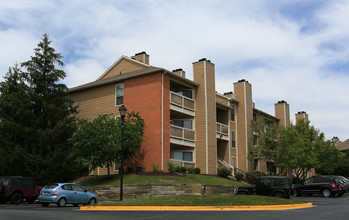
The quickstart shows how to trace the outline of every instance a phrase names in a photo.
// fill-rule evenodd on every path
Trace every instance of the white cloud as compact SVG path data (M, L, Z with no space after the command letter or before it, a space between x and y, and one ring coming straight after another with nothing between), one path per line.
M262 1L180 1L154 1L150 0L138 1L19 1L13 0L7 4L0 3L0 39L2 43L0 54L0 70L3 75L9 66L13 66L14 62L28 60L32 54L43 33L48 32L57 51L62 53L66 63L65 70L68 76L64 82L70 87L95 80L122 55L131 56L140 51L146 51L150 56L150 64L171 70L182 67L187 73L188 78L192 78L192 63L203 57L210 59L216 66L216 83L218 92L232 91L234 82L243 78L252 83L254 100L258 109L274 114L274 103L282 99L287 100L291 107L291 119L297 111L304 110L308 112L312 123L325 132L327 139L337 135L342 139L348 139L349 123L346 111L349 106L348 93L349 71L344 64L348 63L349 52L348 3L342 0L332 1L287 1L277 2L268 0ZM301 11L305 10L302 18L295 18ZM338 65L344 65L338 72ZM312 9L307 9L308 5L313 5ZM290 10L285 15L285 9Z
M74 64L69 64L65 66L65 72L68 73L75 73L70 75L69 80L64 80L64 83L69 87L73 87L87 83L97 80L97 78L95 75L99 76L103 74L105 70L100 64L100 63L93 59L81 59L75 61Z

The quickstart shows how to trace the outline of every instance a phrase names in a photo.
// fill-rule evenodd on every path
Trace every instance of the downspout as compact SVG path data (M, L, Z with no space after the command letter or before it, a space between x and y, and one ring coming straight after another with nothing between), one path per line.
M164 123L164 104L164 75L166 72L165 70L162 74L162 88L161 95L162 93L161 102L161 168L163 172L164 170Z

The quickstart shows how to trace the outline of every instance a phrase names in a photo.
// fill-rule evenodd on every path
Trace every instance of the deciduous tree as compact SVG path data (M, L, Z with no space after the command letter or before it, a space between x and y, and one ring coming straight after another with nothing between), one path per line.
M95 120L80 120L78 124L78 129L74 134L70 140L74 147L72 157L77 159L77 160L81 166L87 167L91 170L96 168L105 166L108 167L108 175L110 174L109 167L114 163L120 161L121 145L121 119L113 117L113 115L108 114L106 115L99 115ZM126 114L124 129L124 155L125 161L136 155L139 150L142 139L143 131L145 126L144 121L138 113L132 112Z

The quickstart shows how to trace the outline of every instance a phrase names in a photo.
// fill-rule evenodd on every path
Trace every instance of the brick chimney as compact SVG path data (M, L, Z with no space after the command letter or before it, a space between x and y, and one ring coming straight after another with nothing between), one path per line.
M332 140L332 144L333 142L334 146L336 146L340 143L341 143L338 137L333 137Z
M137 53L133 56L131 58L138 61L143 63L149 65L149 56L144 50L143 52Z
M184 70L180 68L180 69L173 70L172 72L177 75L184 77L185 77L185 71L182 71Z
M196 110L195 114L197 115L196 119L195 127L196 131L196 166L200 168L203 174L212 174L217 175L217 150L216 127L216 107L215 72L215 65L205 58L193 63L193 77L194 81L199 83L200 85L197 90L196 97Z
M233 92L226 92L225 91L224 96L226 96L230 98L234 98L234 96Z
M308 122L309 120L308 115L305 111L301 111L299 112L295 115L296 121L297 124L297 121L302 120L304 120L304 122Z
M275 105L275 117L279 118L280 120L278 126L280 127L284 127L284 128L289 126L290 124L290 120L289 105L286 101L282 100L280 101L278 101Z

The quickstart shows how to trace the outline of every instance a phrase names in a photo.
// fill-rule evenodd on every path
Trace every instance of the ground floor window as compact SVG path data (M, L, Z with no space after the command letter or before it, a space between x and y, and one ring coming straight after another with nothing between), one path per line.
M237 164L236 157L232 157L232 162L231 163L232 167L236 168L237 166Z
M193 152L186 152L176 151L174 152L173 153L173 158L171 159L185 161L191 161L192 163L193 159Z

